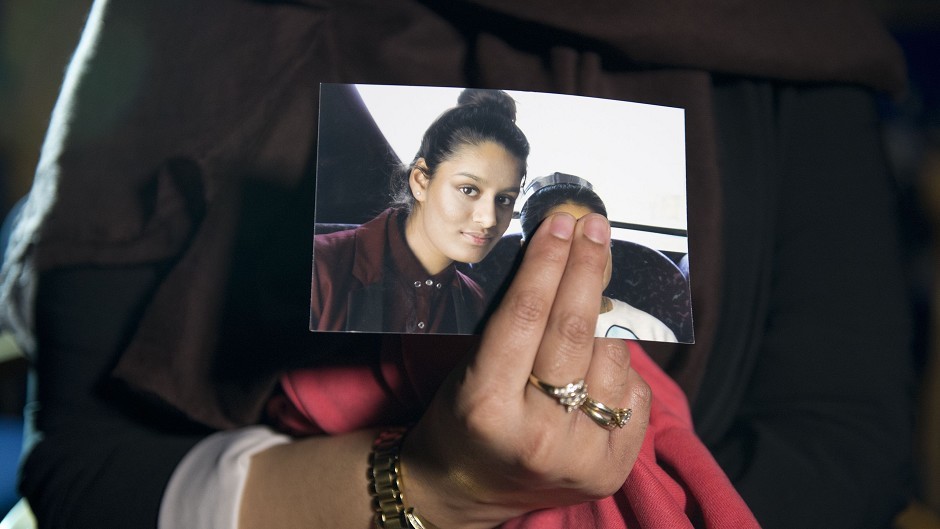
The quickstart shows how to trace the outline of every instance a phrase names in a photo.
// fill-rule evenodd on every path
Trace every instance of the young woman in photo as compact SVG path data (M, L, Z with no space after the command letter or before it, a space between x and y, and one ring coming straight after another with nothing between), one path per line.
M356 229L315 236L314 267L311 302L311 328L319 330L385 332L448 333L468 334L476 330L485 305L483 291L474 281L456 269L455 263L477 263L488 254L508 227L525 173L529 146L525 136L515 123L515 103L504 91L471 89L462 91L457 105L441 114L425 132L418 153L407 167L395 177L391 207Z

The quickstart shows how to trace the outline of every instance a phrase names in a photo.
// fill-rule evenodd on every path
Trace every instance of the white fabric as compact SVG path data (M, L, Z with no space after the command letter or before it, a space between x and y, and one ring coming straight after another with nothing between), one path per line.
M12 333L18 345L29 358L35 359L36 345L34 324L38 269L35 263L35 247L40 230L57 197L59 174L59 168L56 162L64 148L66 132L71 130L72 113L79 97L78 85L84 85L83 79L102 32L104 13L106 1L92 3L81 38L66 71L59 98L54 107L29 194L18 213L6 248L0 250L0 327Z
M0 529L37 529L38 525L34 515L26 499L22 497L0 522Z
M158 524L158 529L237 529L240 504L252 456L272 446L289 442L290 438L262 426L255 426L237 430L213 434L196 445L183 459L175 470L165 491L160 510Z
M669 342L677 342L675 334L661 321L655 317L620 300L611 299L613 306L611 310L599 315L596 327L595 336Z

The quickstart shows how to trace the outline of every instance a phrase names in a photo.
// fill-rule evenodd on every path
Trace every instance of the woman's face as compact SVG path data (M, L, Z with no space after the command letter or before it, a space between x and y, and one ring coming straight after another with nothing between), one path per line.
M564 212L572 215L575 219L579 219L584 216L594 212L589 208L581 204L567 203L562 203L550 209L544 218L547 218L556 213ZM609 283L612 275L612 255L609 250L608 261L604 271L604 281L603 283L605 290Z
M508 227L521 182L522 166L520 161L497 143L485 142L478 145L462 145L453 156L439 164L430 179L420 170L412 170L409 183L416 201L414 210L407 223L406 236L409 245L428 272L435 274L454 262L475 263L481 261L492 249ZM425 162L419 159L417 166Z

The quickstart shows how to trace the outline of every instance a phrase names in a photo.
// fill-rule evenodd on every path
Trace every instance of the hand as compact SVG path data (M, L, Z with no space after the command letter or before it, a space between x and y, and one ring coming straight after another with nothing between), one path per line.
M649 416L650 387L630 368L629 354L624 341L593 338L608 254L610 230L605 217L593 214L576 221L568 214L557 214L546 220L529 243L524 260L500 306L489 321L477 350L443 385L424 416L406 437L402 450L406 501L438 527L489 527L534 510L584 502L608 496L622 486L640 450ZM584 377L591 397L612 407L632 408L633 416L624 428L605 429L580 410L569 411L527 381L531 372L549 384L561 386Z

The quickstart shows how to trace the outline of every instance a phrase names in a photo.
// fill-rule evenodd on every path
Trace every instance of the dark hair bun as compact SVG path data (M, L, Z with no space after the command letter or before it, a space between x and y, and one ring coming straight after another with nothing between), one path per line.
M458 98L458 106L478 107L488 112L492 112L509 120L515 123L516 111L516 103L508 94L501 90L468 88L463 90Z

